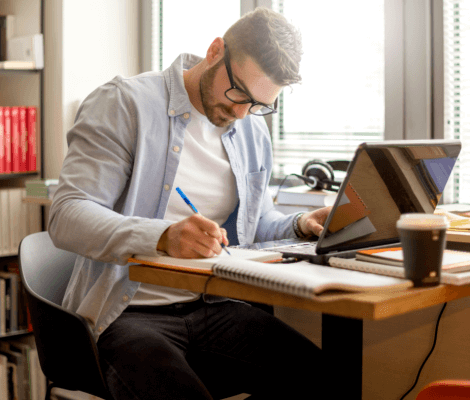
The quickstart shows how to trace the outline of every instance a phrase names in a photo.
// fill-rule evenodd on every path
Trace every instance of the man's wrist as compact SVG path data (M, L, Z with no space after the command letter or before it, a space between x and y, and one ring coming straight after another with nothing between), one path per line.
M157 244L156 250L165 251L166 253L168 246L168 227L161 236Z
M304 234L300 227L299 223L300 219L305 213L303 213L301 212L296 215L293 220L293 229L295 233L298 238L305 238L308 236Z

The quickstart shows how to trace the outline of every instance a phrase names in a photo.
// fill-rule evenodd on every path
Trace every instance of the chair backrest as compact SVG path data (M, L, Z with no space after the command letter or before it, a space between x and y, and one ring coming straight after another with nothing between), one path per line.
M47 232L41 232L25 237L21 243L19 252L22 266L22 276L23 280L28 286L32 292L45 299L57 305L61 305L64 297L65 291L71 276L76 258L76 254L66 251L57 249L52 242Z
M19 259L21 279L25 288L41 367L46 376L55 386L71 390L80 390L107 399L109 395L100 366L97 347L89 325L83 317L66 309L61 306L65 291L73 270L76 254L56 248L46 231L26 236L19 245Z

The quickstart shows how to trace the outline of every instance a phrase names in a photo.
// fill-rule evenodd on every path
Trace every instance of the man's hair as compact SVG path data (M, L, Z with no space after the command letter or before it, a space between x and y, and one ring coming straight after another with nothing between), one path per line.
M302 53L301 36L299 31L282 15L264 7L260 7L246 14L231 26L224 35L224 39L230 51L230 56L238 62L243 62L247 56L252 58L273 82L281 87L300 82L299 66Z

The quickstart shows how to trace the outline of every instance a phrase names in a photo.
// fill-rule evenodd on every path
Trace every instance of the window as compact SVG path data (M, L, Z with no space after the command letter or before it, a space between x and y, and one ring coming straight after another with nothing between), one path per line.
M209 46L217 36L221 37L230 26L240 18L240 0L203 0L199 1L189 0L168 1L160 0L152 0L152 70L162 70L168 68L180 53L189 53L204 57Z
M446 202L470 203L470 197L470 0L444 0L444 111L444 132L445 138L462 140L462 149L451 180L446 187Z
M304 51L301 64L302 83L291 88L285 88L281 97L280 112L273 117L274 176L282 177L290 173L300 173L302 166L310 159L335 160L350 160L359 143L383 140L385 119L384 74L384 2L379 0L337 0L333 2L321 0L273 0L273 9L284 14L301 31Z

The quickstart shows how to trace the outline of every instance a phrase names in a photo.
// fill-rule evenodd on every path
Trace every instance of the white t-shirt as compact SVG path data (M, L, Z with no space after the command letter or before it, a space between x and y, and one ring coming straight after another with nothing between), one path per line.
M220 128L212 125L206 117L200 113L191 105L191 120L187 126L180 160L165 216L165 220L179 221L191 215L191 210L175 190L179 186L202 215L222 225L234 210L238 201L236 189L236 181L221 139L222 134L226 132L227 128ZM135 305L166 305L178 302L185 302L197 299L201 294L185 290L142 283L130 304Z

